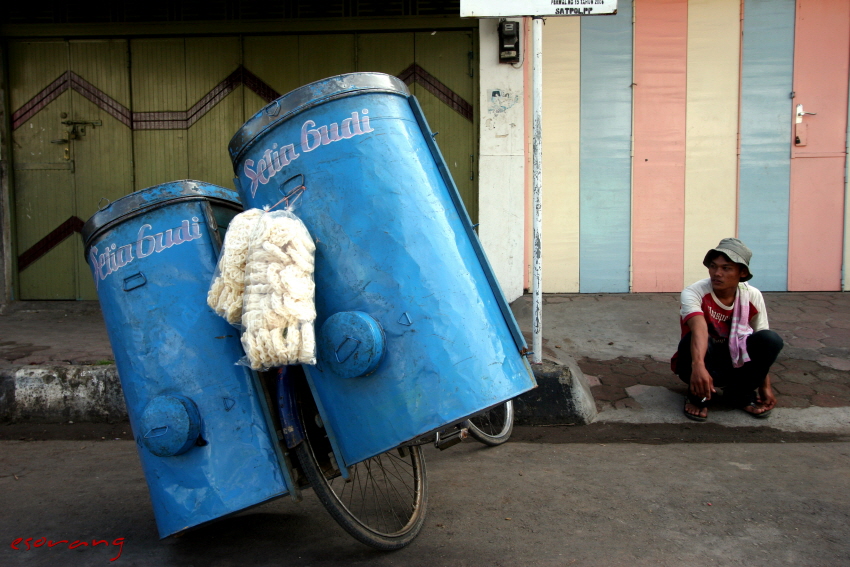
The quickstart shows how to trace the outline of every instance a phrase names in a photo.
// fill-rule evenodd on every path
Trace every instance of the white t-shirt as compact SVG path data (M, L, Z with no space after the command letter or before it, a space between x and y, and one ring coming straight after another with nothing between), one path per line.
M681 294L681 301L680 322L683 336L691 331L686 322L694 316L703 315L708 325L709 336L716 342L724 342L728 339L734 305L726 305L720 302L713 292L710 279L706 278L686 287ZM757 289L748 285L749 295L749 324L755 332L769 328L766 310L762 293Z

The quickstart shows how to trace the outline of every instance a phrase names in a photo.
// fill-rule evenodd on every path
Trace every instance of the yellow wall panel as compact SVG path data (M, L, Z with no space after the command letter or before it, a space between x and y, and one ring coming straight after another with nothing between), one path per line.
M187 144L187 130L142 130L134 132L134 160L137 166L135 172L135 190L143 189L151 186L176 180L187 179L189 175Z
M395 75L399 74L414 62L414 33L385 33L357 34L357 72L380 72Z
M69 161L65 159L65 150L72 151L72 146L51 141L68 138L66 127L60 123L72 113L72 92L67 90L12 132L12 151L16 170L14 177L16 232L15 236L16 254L21 255L76 213L74 199L74 180ZM68 70L69 59L67 43L62 42L11 42L9 70L12 109L16 110ZM74 239L69 238L20 272L17 297L24 300L57 299L68 300L76 298L76 284L75 279L76 251Z
M244 54L243 65L250 71L282 95L300 86L299 77L298 36L259 36L244 38L243 43ZM259 107L248 103L253 100L251 95L261 100L252 93L246 95L246 118L251 116L265 105L265 101Z
M207 38L185 38L185 47L187 108L193 105L206 95L217 85L238 68L242 61L241 43L239 37L209 37Z
M101 122L101 126L78 124L76 137L72 142L75 165L75 184L76 216L85 221L103 205L102 200L115 201L133 190L132 180L133 170L132 134L128 126L74 90L72 94L72 119L79 121ZM110 40L106 41L70 41L71 70L123 105L129 107L130 89L127 68L128 46L125 40ZM77 298L91 300L98 299L90 269L84 257L84 251L81 240L75 237L71 239L74 244L74 257L76 265Z
M73 181L69 170L20 170L15 172L15 202L17 253L22 254L73 215ZM75 269L76 251L74 239L69 238L19 273L19 298L25 300L50 299L70 300L76 298Z
M76 215L85 222L107 201L114 201L133 191L133 164L132 133L128 127L78 93L73 92L73 116L79 121L100 121L102 126L93 127L86 125L77 126L77 138L72 141L75 166L74 178ZM84 250L81 239L75 235L70 239L74 241L77 281L77 299L96 300L97 295L90 269L84 256Z
M141 112L183 111L188 108L186 85L185 46L183 39L139 39L131 41L131 58L133 111Z
M474 181L475 151L474 124L462 116L420 85L415 84L410 86L411 91L419 101L430 128L438 134L435 139L471 219L474 224L478 223L478 197Z
M233 135L242 125L243 104L240 90L229 95L192 126L189 131L188 159L189 177L233 189L233 167L228 151L228 145Z
M686 285L707 276L702 260L707 250L715 246L722 238L736 235L736 216L729 213L737 208L737 148L740 42L740 0L690 0L688 8L687 134L686 144L684 280Z
M246 121L268 104L268 103L251 90L243 87L243 115Z
M183 39L140 39L131 41L131 63L133 108L134 112L177 112L186 111L190 105L187 98L185 44ZM134 135L135 190L162 183L188 177L188 161L187 130L135 130Z
M335 34L333 35L304 35L299 37L298 59L299 63L299 85L305 84L336 75L355 71L355 34Z
M547 21L543 35L543 78L544 84L543 107L543 262L543 292L579 292L579 156L580 120L580 18L552 18Z
M474 102L474 82L470 80L473 75L472 69L474 62L469 56L473 51L472 32L454 31L438 31L437 33L427 32L415 33L415 40L416 62L431 74L435 76L445 85L468 102Z
M477 148L476 128L473 122L461 115L419 84L415 83L409 87L420 102L431 129L439 133L436 140L473 223L478 223L478 195L474 177ZM458 31L415 33L415 62L451 90L472 105L476 105L475 82L470 73L471 64L475 63L468 58L473 49L472 32Z
M69 68L84 79L125 107L130 108L130 89L127 72L128 54L128 42L124 40L78 40L69 42L71 63Z
M9 43L9 69L10 105L13 111L21 107L44 88L68 70L68 64L67 43L57 41L43 41L17 42Z
M79 239L78 235L73 235L60 243L49 251L37 261L19 273L20 291L19 300L72 300L77 299L74 278L66 275L74 273L75 256L78 252L75 240Z
M230 139L245 121L243 101L243 86L239 85L191 126L188 133L188 151L189 177L232 188L233 169L227 149ZM235 37L186 38L187 97L190 109L241 65L242 56L240 39Z

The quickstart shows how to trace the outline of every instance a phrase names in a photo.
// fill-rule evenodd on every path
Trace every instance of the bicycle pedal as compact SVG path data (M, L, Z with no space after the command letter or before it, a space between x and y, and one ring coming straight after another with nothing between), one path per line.
M467 428L459 428L447 434L437 432L434 446L440 450L444 450L459 443L468 438L469 433Z

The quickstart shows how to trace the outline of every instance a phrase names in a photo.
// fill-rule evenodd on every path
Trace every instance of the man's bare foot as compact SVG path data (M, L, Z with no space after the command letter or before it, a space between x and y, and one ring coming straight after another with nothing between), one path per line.
M708 410L705 404L705 399L699 400L701 399L691 396L693 395L689 395L685 398L685 402L683 412L686 417L694 421L703 422L707 420Z
M701 408L698 406L689 402L686 402L684 409L685 412L696 417L707 418L708 414L708 408L706 407Z
M757 418L767 418L772 408L762 404L763 403L755 402L751 404L743 407L742 409L746 412Z

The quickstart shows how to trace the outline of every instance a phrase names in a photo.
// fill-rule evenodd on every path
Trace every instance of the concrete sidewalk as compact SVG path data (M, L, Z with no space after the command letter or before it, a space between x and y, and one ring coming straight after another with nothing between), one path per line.
M563 294L543 296L544 356L554 358L575 357L590 384L599 412L598 421L638 423L683 423L686 419L682 414L683 397L687 387L672 373L669 362L679 340L678 294ZM828 432L845 434L850 432L850 293L827 292L823 293L764 293L770 325L785 341L785 347L771 373L779 405L769 420L756 420L740 411L723 407L721 399L710 411L710 421L729 426L766 426L788 431ZM531 297L526 296L513 303L514 312L524 332L531 331Z
M636 423L688 423L681 411L684 386L670 370L669 359L678 341L678 294L561 294L544 296L544 357L568 363L575 360L589 382L600 413L596 421ZM125 413L111 350L98 302L19 302L9 305L0 317L0 420L39 419L39 413L69 420L115 420ZM788 431L850 433L850 293L765 293L771 327L785 339L786 346L772 374L780 405L769 420L757 420L722 405L712 408L710 420L720 425L772 427ZM524 332L530 332L531 298L525 295L511 305ZM27 407L26 416L7 408Z

